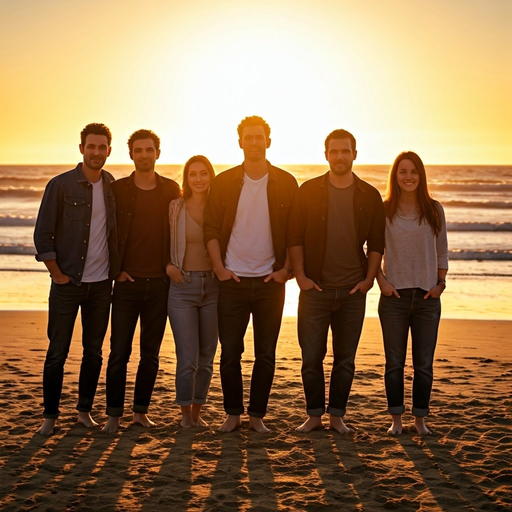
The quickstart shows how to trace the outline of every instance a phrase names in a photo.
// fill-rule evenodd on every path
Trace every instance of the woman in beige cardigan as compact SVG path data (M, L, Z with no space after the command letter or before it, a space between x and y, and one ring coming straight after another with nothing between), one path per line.
M218 296L218 284L203 239L203 214L211 182L215 174L213 167L207 158L199 154L189 159L183 169L183 197L170 202L169 213L171 236L171 260L167 266L167 274L171 279L168 304L168 314L175 342L177 362L176 373L176 402L181 408L182 415L181 426L186 427L207 425L200 416L202 407L206 400L213 370L213 362L218 340L217 306Z

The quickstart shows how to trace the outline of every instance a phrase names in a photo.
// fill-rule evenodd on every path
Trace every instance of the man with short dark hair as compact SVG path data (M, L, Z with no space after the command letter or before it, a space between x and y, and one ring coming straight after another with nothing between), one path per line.
M159 365L159 352L166 325L169 281L166 275L166 266L170 259L169 203L180 196L180 189L177 183L155 172L155 164L160 155L160 138L150 130L138 130L131 135L128 142L130 156L136 167L130 176L116 181L113 187L116 203L116 211L119 239L118 247L121 263L121 271L115 280L113 296L111 334L111 348L107 370L107 412L108 418L103 430L109 433L117 432L123 414L128 363L131 353L135 329L140 316L140 359L136 377L133 404L133 422L149 428L154 425L147 415Z
M328 173L304 182L296 195L290 218L288 237L288 249L300 292L298 314L298 335L302 353L302 375L308 418L297 430L303 432L323 428L322 416L325 412L325 386L323 364L327 349L327 341L329 326L332 331L333 358L327 411L330 416L330 428L342 433L352 432L343 422L354 373L354 361L364 319L366 293L370 290L379 269L384 247L385 216L380 192L356 176L352 171L352 165L357 156L356 141L352 134L344 130L335 130L325 140L325 157L330 167Z
M43 375L44 421L38 433L52 435L58 415L63 382L64 365L68 354L78 310L81 309L83 354L79 378L78 421L89 428L97 425L90 415L102 364L102 346L108 323L111 299L112 279L120 271L116 243L115 207L111 184L115 178L102 168L111 152L111 132L104 124L91 123L82 130L79 148L84 160L75 169L56 176L47 184L35 225L34 240L37 252L36 259L46 265L52 279L49 300L48 336L50 341L45 362Z
M220 282L220 289L218 309L221 352L220 368L226 418L219 430L227 433L241 426L240 415L244 412L241 364L245 334L251 313L253 320L255 362L253 368L248 410L250 428L262 433L270 430L263 424L275 370L275 352L281 323L285 294L285 282L291 277L286 248L286 232L291 204L298 186L294 176L272 165L266 159L266 152L271 143L269 126L259 115L244 118L238 127L239 145L245 154L243 164L219 174L212 183L205 212L204 233L213 268Z

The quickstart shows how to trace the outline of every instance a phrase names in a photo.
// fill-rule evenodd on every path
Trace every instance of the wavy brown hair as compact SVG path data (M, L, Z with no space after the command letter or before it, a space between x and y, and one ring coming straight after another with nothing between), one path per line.
M397 179L397 174L400 163L404 160L408 160L412 161L419 175L419 183L416 190L419 213L418 224L422 224L423 218L431 226L434 236L438 235L441 229L442 220L440 210L436 202L431 196L428 189L425 167L420 157L415 153L411 151L399 153L389 171L387 187L384 203L386 215L392 223L397 211L401 192Z
M188 182L188 175L191 164L198 162L203 163L207 169L209 173L212 180L215 176L215 171L209 159L202 155L195 155L190 158L185 164L183 170L183 177L182 184L183 198L187 199L192 196L192 191Z

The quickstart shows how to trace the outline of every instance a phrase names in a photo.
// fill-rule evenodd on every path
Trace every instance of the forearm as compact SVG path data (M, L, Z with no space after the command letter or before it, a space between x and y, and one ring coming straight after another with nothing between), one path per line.
M224 269L224 266L221 255L220 244L218 239L212 239L207 242L206 246L211 260L214 271L216 272L220 269Z
M379 272L382 258L382 254L378 252L368 252L368 267L365 279L373 281L377 276Z
M45 260L44 263L48 270L53 281L59 284L64 284L70 280L69 276L63 273L55 260Z
M296 278L305 277L304 264L304 246L294 246L288 248L287 253L287 261L289 260L291 266L295 274Z

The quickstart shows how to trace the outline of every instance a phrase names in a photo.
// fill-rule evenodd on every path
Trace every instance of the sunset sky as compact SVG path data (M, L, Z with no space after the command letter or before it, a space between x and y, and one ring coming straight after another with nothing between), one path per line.
M130 163L125 140L137 128L152 128L162 139L161 163L182 163L193 154L203 153L216 163L237 163L241 158L236 132L237 123L246 115L261 114L272 127L272 146L267 155L273 163L322 163L324 137L335 128L349 129L358 139L359 163L390 163L401 150L415 150L428 164L512 164L512 0L250 0L144 0L0 0L0 163L74 163L80 159L77 147L80 131L87 122L103 122L111 128L114 138L110 163Z

